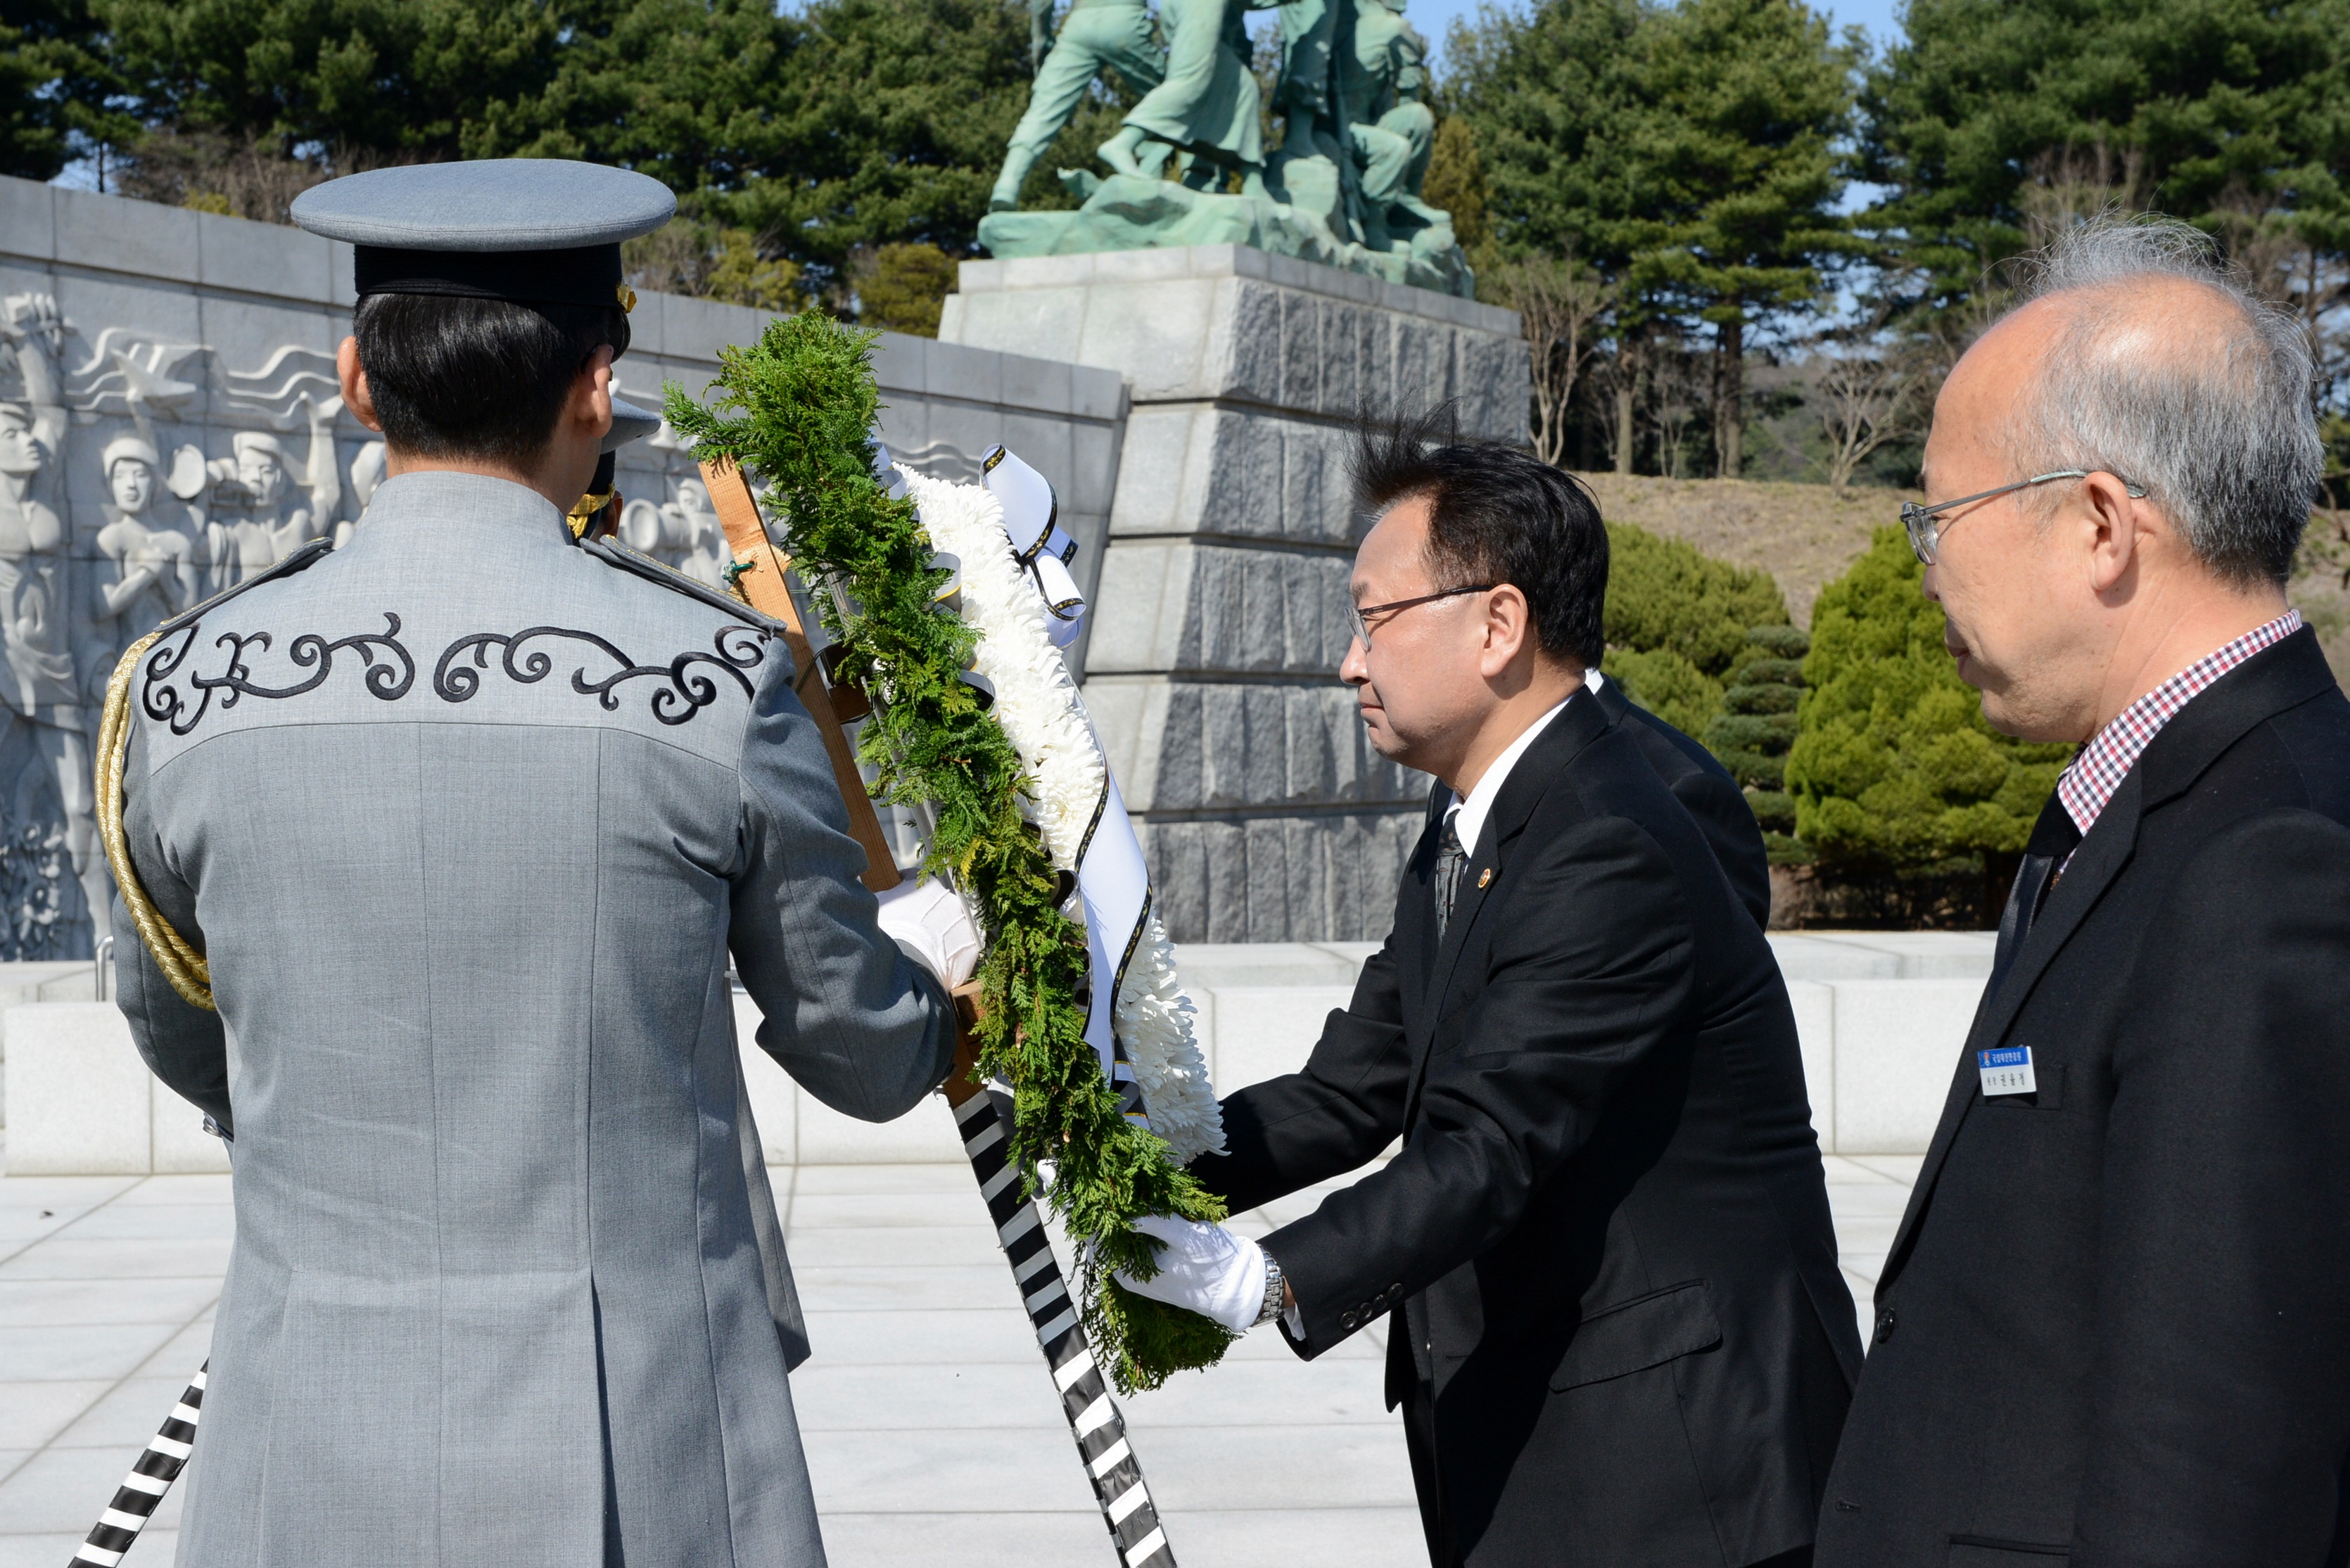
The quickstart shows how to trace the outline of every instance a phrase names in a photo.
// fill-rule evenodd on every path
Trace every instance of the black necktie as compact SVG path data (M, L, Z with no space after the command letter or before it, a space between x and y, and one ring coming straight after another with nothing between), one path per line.
M1465 867L1466 857L1455 830L1456 812L1447 812L1440 835L1433 889L1435 899L1436 927L1440 941L1447 928L1459 885Z

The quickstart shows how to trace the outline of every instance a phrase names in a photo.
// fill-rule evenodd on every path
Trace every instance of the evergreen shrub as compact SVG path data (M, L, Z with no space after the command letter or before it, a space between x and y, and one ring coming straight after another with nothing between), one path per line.
M1994 919L2019 853L2073 748L2022 742L1998 733L1983 720L1978 694L1960 680L1943 640L1944 615L1920 590L1921 569L1898 527L1877 530L1870 550L1843 576L1824 588L1814 608L1797 735L1784 764L1799 837L1814 851L1822 880L1868 888L1887 919L1970 918L1985 924Z
M1691 736L1703 737L1722 708L1726 678L1747 652L1755 628L1793 629L1781 593L1769 574L1721 562L1679 541L1665 538L1631 524L1609 524L1610 573L1604 616L1605 670L1632 699Z

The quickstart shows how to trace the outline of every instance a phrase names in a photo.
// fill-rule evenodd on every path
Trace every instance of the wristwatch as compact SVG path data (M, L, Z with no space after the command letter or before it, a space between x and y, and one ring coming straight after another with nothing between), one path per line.
M1251 1326L1258 1326L1272 1322L1282 1314L1285 1291L1285 1278L1280 1265L1268 1250L1263 1252L1265 1266L1266 1286L1263 1303L1259 1313Z

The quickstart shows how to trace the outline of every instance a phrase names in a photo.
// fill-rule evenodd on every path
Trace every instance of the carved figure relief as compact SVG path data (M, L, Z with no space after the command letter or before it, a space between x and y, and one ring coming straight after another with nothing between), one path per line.
M78 327L44 289L12 283L0 290L0 961L85 957L107 929L111 885L96 838L91 760L103 691L123 650L160 623L276 566L311 539L348 543L386 473L385 444L343 412L331 353L298 344L225 349L126 324ZM652 439L624 453L620 483L651 553L700 580L721 587L729 556L711 501L673 439ZM380 695L393 640L380 634L318 647L294 683L357 658ZM242 652L203 701L291 695L244 673ZM690 713L704 678L684 670L678 689ZM317 316L288 318L316 340ZM638 400L659 405L658 381Z
M624 503L620 532L623 543L713 588L726 588L725 569L733 558L722 524L703 483L690 478L676 483L676 500L662 504L640 498Z

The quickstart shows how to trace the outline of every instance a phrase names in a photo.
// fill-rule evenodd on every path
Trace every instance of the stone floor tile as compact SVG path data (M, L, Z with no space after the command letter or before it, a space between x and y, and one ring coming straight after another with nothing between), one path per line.
M1004 1511L882 1512L822 1511L821 1529L830 1568L1117 1568L1117 1555L1097 1510L1089 1501L1085 1510L1027 1513ZM932 1506L952 1497L942 1489ZM1284 1568L1305 1568L1302 1561Z
M812 1360L836 1366L889 1364L911 1366L975 1362L1040 1364L1042 1355L1028 1319L1016 1310L913 1310L853 1313L809 1311L806 1314L808 1337L815 1353Z
M1846 1254L1874 1252L1881 1256L1888 1251L1898 1228L1899 1213L1870 1215L1848 1213L1835 1214L1835 1224L1839 1251Z
M154 1352L139 1367L138 1376L147 1377L176 1378L184 1386L208 1359L214 1324L206 1321L184 1326Z
M0 1206L23 1206L64 1210L85 1210L109 1200L140 1183L142 1179L136 1177L95 1176L91 1177L0 1177Z
M814 1166L793 1168L771 1168L771 1179L784 1168L797 1168L795 1195L850 1195L899 1193L958 1193L977 1189L969 1166L960 1163L931 1164Z
M1908 1188L1890 1183L1879 1185L1831 1185L1828 1189L1831 1211L1841 1232L1847 1219L1890 1218L1898 1220L1906 1209L1909 1194Z
M819 1229L933 1228L944 1225L986 1227L989 1214L976 1182L967 1180L960 1190L874 1194L796 1194L791 1204L787 1237Z
M144 1280L129 1288L115 1281L9 1279L0 1282L0 1337L16 1326L50 1324L85 1325L115 1323L165 1323L181 1325L218 1298L222 1282L216 1275L190 1278Z
M122 1479L138 1458L139 1449L66 1449L52 1447L37 1452L0 1483L0 1534L72 1532L79 1540L110 1501ZM151 1521L155 1529L176 1530L188 1479L198 1458L162 1501Z
M1168 1509L1335 1509L1410 1505L1414 1496L1401 1426L1386 1424L1316 1427L1310 1443L1278 1427L1162 1427L1137 1432L1137 1448L1159 1505Z
M175 1334L173 1326L166 1324L17 1325L0 1334L0 1381L12 1382L64 1380L116 1379L127 1376Z
M232 1178L224 1173L154 1175L140 1180L118 1200L131 1205L202 1204L228 1204L232 1199Z
M1428 1556L1416 1504L1408 1500L1402 1506L1335 1509L1287 1508L1271 1511L1170 1511L1161 1514L1169 1542L1180 1563L1211 1564L1216 1568L1300 1568L1305 1564L1346 1564L1347 1568L1426 1568Z
M1924 1159L1924 1155L1869 1155L1848 1157L1855 1164L1899 1182L1906 1187L1914 1185L1919 1177Z
M234 1210L226 1203L136 1203L127 1197L88 1213L76 1222L68 1236L77 1241L108 1239L187 1241L199 1240L229 1241L234 1235Z
M1856 1158L1835 1155L1823 1155L1823 1163L1825 1179L1832 1189L1840 1185L1881 1185L1895 1182L1898 1179L1863 1164Z
M224 1275L232 1243L226 1240L99 1239L83 1241L68 1235L47 1240L0 1263L0 1280L103 1280L140 1281L155 1278L183 1278L203 1274Z
M1000 1258L989 1262L931 1267L811 1266L803 1263L795 1242L790 1246L795 1282L805 1309L830 1311L867 1311L918 1308L1017 1307L1020 1289L1009 1268Z
M972 1513L1062 1511L1093 1513L1100 1529L1092 1490L1065 1431L1038 1428L1007 1428L979 1430L833 1431L807 1442L806 1455L820 1517L835 1507L855 1511L928 1513L948 1498Z
M979 1429L1018 1427L1066 1432L1066 1420L1046 1365L1040 1354L1027 1366L1015 1363L827 1365L814 1357L793 1374L791 1381L795 1412L804 1433L851 1430Z
M50 1442L114 1385L104 1379L17 1381L0 1383L0 1450L31 1450Z
M1387 1422L1393 1419L1384 1408L1384 1362L1363 1357L1323 1358L1309 1364L1286 1355L1283 1360L1232 1359L1200 1373L1179 1373L1159 1389L1122 1401L1131 1425L1144 1432L1161 1426L1217 1425L1315 1428L1335 1424Z
M56 1210L20 1204L0 1206L0 1257L23 1246L58 1233L88 1214L87 1209Z
M22 1534L0 1534L0 1568L56 1568L68 1562L86 1538L87 1525L78 1533ZM127 1568L157 1568L171 1562L170 1552L156 1554L150 1542L151 1532L145 1533L122 1560ZM176 1532L172 1532L166 1539L176 1542Z
M51 1446L62 1448L108 1448L124 1454L126 1466L159 1428L183 1394L190 1378L183 1374L175 1377L135 1376L99 1389L100 1395L55 1437Z
M978 1223L926 1227L820 1228L787 1235L788 1254L795 1269L802 1266L912 1267L993 1264L1002 1268L1002 1252L990 1231ZM6 1278L5 1265L0 1265L0 1278Z

